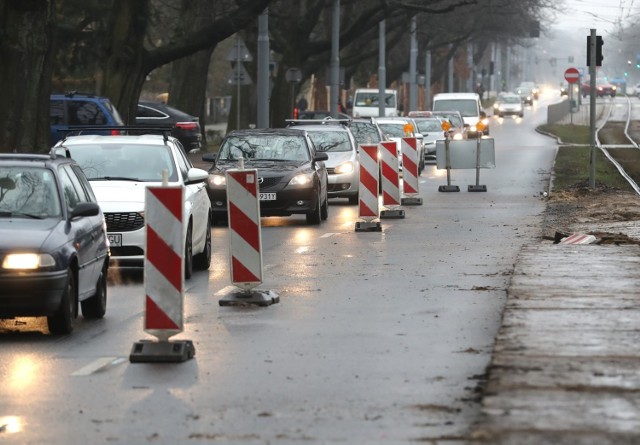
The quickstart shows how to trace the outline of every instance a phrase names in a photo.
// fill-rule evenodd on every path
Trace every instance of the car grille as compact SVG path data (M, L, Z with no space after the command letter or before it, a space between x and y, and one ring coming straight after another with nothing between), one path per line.
M144 218L140 213L134 212L127 213L105 213L105 218L108 232L125 232L138 230L144 227Z
M259 184L260 189L263 189L275 186L277 184L281 181L282 177L262 177L260 178L261 182Z

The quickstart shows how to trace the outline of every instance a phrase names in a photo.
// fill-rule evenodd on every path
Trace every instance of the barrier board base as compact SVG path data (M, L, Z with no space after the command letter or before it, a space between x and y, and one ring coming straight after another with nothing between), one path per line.
M382 210L380 213L380 218L383 219L400 219L405 218L405 211L400 209L389 209L387 210Z
M458 186L452 185L440 185L438 189L439 192L459 192L460 190Z
M279 302L279 296L274 292L270 290L257 290L253 289L248 291L240 290L232 291L221 299L219 301L219 306L244 306L249 305L268 306Z
M358 232L381 232L382 228L380 222L356 222L355 227L355 231Z
M486 185L468 185L468 192L487 192L487 188Z
M131 363L168 362L183 362L195 356L195 349L191 340L161 341L140 340L139 342L134 343L129 358Z
M404 205L421 205L424 203L423 202L422 198L418 197L404 197L402 198L401 199L401 204Z

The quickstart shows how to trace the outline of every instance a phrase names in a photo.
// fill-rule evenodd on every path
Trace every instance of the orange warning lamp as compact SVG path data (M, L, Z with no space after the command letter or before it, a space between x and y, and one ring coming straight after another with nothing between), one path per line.
M446 132L448 132L449 131L451 127L451 123L447 120L446 120L441 123L441 128Z
M406 123L403 128L405 135L405 136L409 136L414 133L414 128L412 124L410 123Z
M485 129L486 128L484 123L481 121L480 121L476 124L476 128L478 132L478 133L483 132Z

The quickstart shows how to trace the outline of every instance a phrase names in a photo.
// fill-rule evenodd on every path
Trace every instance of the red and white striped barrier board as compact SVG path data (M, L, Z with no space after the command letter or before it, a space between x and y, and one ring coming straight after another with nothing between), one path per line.
M590 235L581 233L576 233L564 238L560 242L560 244L590 244L594 243L598 240L594 235Z
M360 166L359 203L359 216L366 221L370 221L379 217L378 184L379 165L378 152L378 145L361 145L359 154Z
M231 273L231 282L247 292L262 283L262 254L258 178L258 172L255 168L247 170L228 170L226 183L229 219L229 227L231 232L230 243Z
M400 206L400 201L399 170L399 165L397 149L397 145L395 141L390 141L386 142L381 142L380 153L381 151L381 174L382 186L383 206Z
M419 164L417 146L417 139L414 137L403 137L401 141L401 148L403 164L403 193L406 195L415 195L419 193L418 174L418 166Z
M144 270L145 300L145 309L144 331L157 337L161 340L165 340L183 330L184 249L183 231L184 187L147 187L145 198L145 210L146 236Z

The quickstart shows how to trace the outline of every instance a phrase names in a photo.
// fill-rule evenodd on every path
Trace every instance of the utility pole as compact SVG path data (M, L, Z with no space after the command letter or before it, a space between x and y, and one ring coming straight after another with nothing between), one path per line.
M338 118L338 110L340 82L339 81L339 45L340 23L340 0L333 0L332 31L331 58L330 62L331 74L330 97L330 113L333 118Z
M410 79L409 84L409 99L408 110L405 111L417 110L417 70L416 66L417 62L418 48L416 32L417 24L417 19L414 15L411 20L410 33L411 33L410 48L409 75Z
M258 37L257 60L258 65L257 82L257 128L266 128L270 127L269 120L269 95L270 84L269 60L270 56L268 28L268 8L258 18Z
M596 116L596 95L595 91L596 79L596 29L590 29L590 35L589 46L588 50L590 55L589 65L590 85L590 164L589 189L595 189L595 138Z
M381 98L385 98L386 80L386 23L383 19L379 24L379 55L378 78L378 106L379 110L378 115L381 117L385 117L386 110L385 101Z

